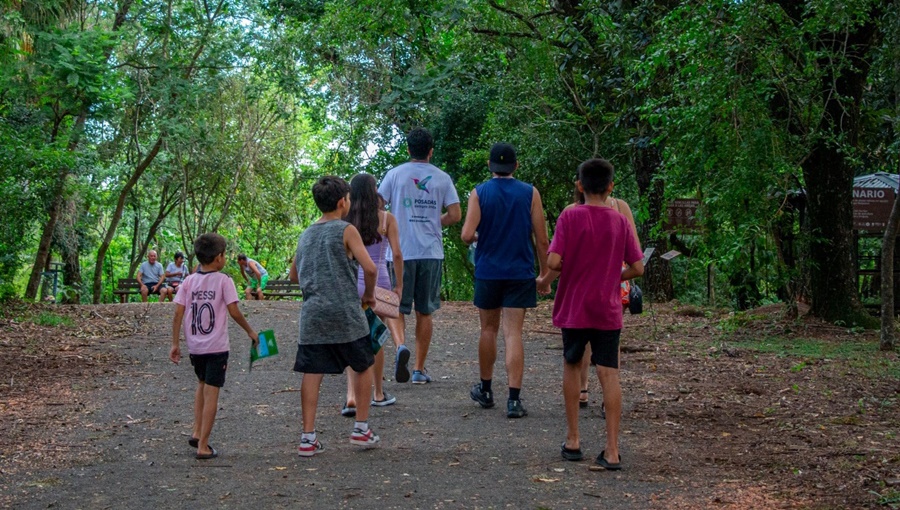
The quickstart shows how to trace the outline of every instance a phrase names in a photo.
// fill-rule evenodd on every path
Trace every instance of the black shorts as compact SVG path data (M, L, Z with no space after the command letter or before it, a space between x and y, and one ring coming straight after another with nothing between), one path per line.
M200 382L212 386L221 388L224 385L229 353L228 351L220 353L200 354L190 354L189 357L195 372Z
M591 364L618 369L619 367L619 342L621 330L574 329L564 328L562 330L564 356L566 363L577 364L581 362L585 351L586 346L589 342L592 349Z
M366 335L352 342L336 344L299 344L293 370L297 372L315 374L342 374L347 366L358 373L363 372L374 364L374 355L372 351L370 336Z
M534 278L509 280L488 280L476 278L474 289L474 304L478 309L490 310L501 308L536 308L537 301L536 282Z
M166 288L166 284L164 283L162 284L158 287L156 292L153 291L153 287L157 285L160 282L156 281L153 281L155 282L147 282L143 284L147 287L149 295L150 294L157 294L161 291Z

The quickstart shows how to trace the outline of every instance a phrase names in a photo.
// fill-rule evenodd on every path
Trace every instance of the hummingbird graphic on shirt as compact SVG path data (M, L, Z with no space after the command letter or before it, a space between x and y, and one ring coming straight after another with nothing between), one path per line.
M425 191L425 192L430 194L430 193L426 186L432 177L433 176L428 176L423 179L419 180L420 179L413 178L415 186L420 190Z

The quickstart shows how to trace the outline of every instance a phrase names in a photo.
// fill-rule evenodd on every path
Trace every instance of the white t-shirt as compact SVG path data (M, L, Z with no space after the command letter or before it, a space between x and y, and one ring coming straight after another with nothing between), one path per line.
M398 222L401 249L404 260L435 259L443 259L442 230L440 219L443 209L460 202L456 189L449 175L430 163L418 162L407 162L389 171L384 178L378 190L387 203Z
M198 272L188 276L181 285L179 291L175 296L174 303L185 306L183 328L189 354L206 354L228 352L230 348L228 334L228 315L227 305L239 301L235 285L231 278L220 272L202 273Z
M180 282L184 279L187 272L187 268L186 264L182 263L181 267L176 266L174 262L170 262L166 268L166 273L173 274L179 274L176 276L167 277L167 281L172 282Z

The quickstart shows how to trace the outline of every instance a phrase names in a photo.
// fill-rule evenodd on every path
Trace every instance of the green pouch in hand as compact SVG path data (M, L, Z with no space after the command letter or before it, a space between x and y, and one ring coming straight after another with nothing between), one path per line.
M374 354L378 353L389 335L387 328L383 322L378 317L371 308L366 307L365 310L366 317L369 325L371 346Z
M251 347L250 354L250 370L252 370L253 362L261 358L264 358L278 354L278 349L273 330L267 330L258 333L259 339L259 345L255 347Z

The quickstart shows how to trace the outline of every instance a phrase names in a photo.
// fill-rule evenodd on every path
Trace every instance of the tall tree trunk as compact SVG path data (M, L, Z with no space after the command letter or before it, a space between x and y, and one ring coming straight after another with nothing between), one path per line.
M811 264L810 286L812 302L811 313L829 321L843 321L847 324L867 324L866 313L858 298L855 268L853 264L852 221L852 187L853 171L844 160L844 156L834 147L830 147L824 142L820 142L803 166L808 198L811 235L809 257Z
M81 239L77 229L80 206L74 196L69 196L66 201L64 210L60 214L55 235L55 244L63 262L63 282L68 288L63 300L67 304L79 304L82 290L82 278L80 260Z
M868 56L875 39L876 27L873 19L869 22L856 28L855 32L841 35L838 40L848 42L845 48L846 56L854 65L850 68L841 70L839 76L827 71L822 81L823 91L833 90L825 99L824 112L818 130L825 135L816 141L809 156L802 165L810 212L809 219L812 238L810 244L812 313L824 319L852 324L869 324L873 322L860 304L856 282L856 269L853 262L852 225L852 188L854 169L843 146L855 147L858 141L860 117L860 105L870 66ZM830 62L822 61L823 68L832 69Z
M643 292L656 302L668 302L674 298L674 291L670 263L659 256L668 251L668 240L664 235L651 238L649 234L661 219L664 212L664 181L654 178L661 164L660 153L656 147L634 147L632 157L640 195L647 198L649 215L645 223L639 226L644 248L651 247L655 248L654 255L646 267L643 278L644 286Z
M65 187L66 177L60 175L51 204L47 212L48 216L42 232L31 273L26 288L24 296L25 300L34 300L37 295L38 289L41 282L41 274L50 259L51 248L54 230L55 230L62 199L62 193ZM64 170L63 173L67 175L69 170Z
M164 135L160 134L154 145L137 167L119 194L118 200L108 228L98 251L94 274L92 289L93 304L99 304L102 290L102 275L103 263L118 226L121 219L127 196L137 183L144 172L150 165L158 153L164 141Z

